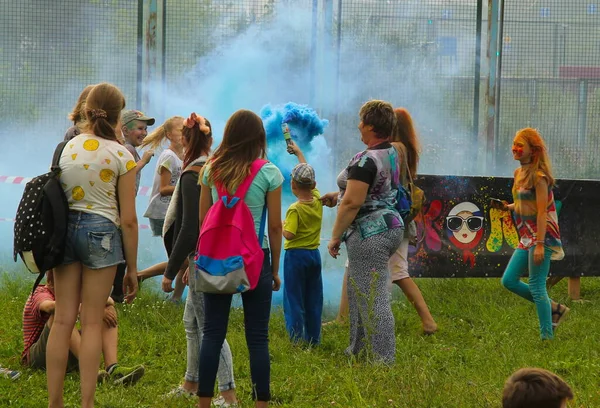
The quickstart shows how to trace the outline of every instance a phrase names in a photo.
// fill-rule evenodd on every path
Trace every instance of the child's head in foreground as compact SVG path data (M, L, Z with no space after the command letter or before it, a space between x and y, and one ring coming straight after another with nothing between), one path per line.
M573 398L572 390L564 380L552 372L538 368L521 368L510 376L505 383L502 398L503 408L567 408L567 401Z
M316 187L315 174L313 167L307 163L300 163L296 165L292 171L291 178L292 191L296 197L303 191L312 191Z

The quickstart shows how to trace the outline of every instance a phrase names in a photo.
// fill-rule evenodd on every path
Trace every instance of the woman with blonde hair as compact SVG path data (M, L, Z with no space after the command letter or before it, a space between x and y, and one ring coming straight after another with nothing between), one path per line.
M400 246L392 256L389 262L391 280L394 284L398 285L407 298L413 305L422 321L423 332L428 335L437 332L437 325L434 320L419 288L411 278L408 271L408 248L410 238L416 236L416 225L414 220L406 226L405 234ZM410 113L405 108L395 108L394 112L396 117L396 124L391 139L392 145L407 159L401 161L401 176L403 185L407 187L408 181L416 179L418 165L421 148Z
M169 140L169 146L163 150L158 159L153 184L149 205L143 217L149 218L150 226L154 236L162 236L162 232L165 216L176 184L180 177L183 164L183 157L184 151L182 141L182 131L184 118L180 116L173 116L165 121L164 123L146 137L141 145L142 148L150 146L152 150L159 149L165 140Z
M552 189L555 183L549 158L544 140L536 129L525 128L516 132L512 147L513 158L520 162L520 167L515 170L512 192L514 203L492 201L492 205L496 208L513 211L516 225L520 236L520 243L510 259L501 281L504 287L536 305L539 322L541 340L548 340L554 338L554 331L570 309L549 299L546 287L546 279L549 273L551 260L562 260L564 256L560 235L557 212ZM529 275L528 285L519 279L526 271Z
M266 221L268 234L261 244L265 255L261 274L257 286L253 289L242 293L245 331L250 357L250 369L255 407L267 407L271 397L270 388L270 362L268 342L268 329L271 307L272 291L278 291L280 286L279 266L282 238L281 205L281 196L283 177L278 168L271 163L265 163L251 183L244 199L254 219L255 231L258 237L265 204L267 210ZM249 174L251 167L256 160L264 158L266 154L266 134L261 119L251 111L239 110L230 117L225 127L222 142L204 168L201 176L200 221L201 226L209 209L219 199L215 185L222 186L232 195ZM205 318L199 364L201 368L198 383L199 408L210 408L222 346L225 340L232 299L232 295L204 293Z
M149 219L150 227L154 236L163 236L163 229L165 218L170 201L182 171L184 154L184 149L182 141L182 134L184 118L180 116L173 116L168 119L160 126L143 139L141 147L149 147L153 150L160 148L166 139L169 143L168 147L164 149L158 158L149 204L144 216ZM164 274L167 263L162 262L139 272L138 277L141 280ZM175 290L172 296L172 300L179 301L185 287L182 282L182 272L177 277Z
M55 305L54 320L48 340L46 359L49 407L63 407L63 389L71 336L78 316L81 324L81 346L79 352L79 364L81 384L81 406L85 408L93 407L101 351L104 311L118 264L127 262L127 271L124 281L126 300L131 303L137 293L137 258L138 230L135 206L135 162L132 155L118 142L116 130L120 120L120 113L125 105L125 100L120 90L111 84L103 83L95 86L87 97L85 105L85 124L82 134L74 137L62 154L60 160L61 180L70 207L64 260L63 264L54 270ZM107 367L110 376L119 376L119 367Z

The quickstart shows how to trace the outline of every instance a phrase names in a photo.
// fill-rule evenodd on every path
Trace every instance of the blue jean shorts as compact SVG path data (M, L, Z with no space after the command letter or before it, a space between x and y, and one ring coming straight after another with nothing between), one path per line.
M85 213L77 211L70 211L69 216L65 252L63 263L65 265L77 262L81 262L86 267L90 269L100 269L113 266L124 263L123 247L121 233L120 229L110 220L102 216L95 214Z
M163 233L163 228L165 220L163 219L154 219L150 218L149 220L150 228L152 232L153 236L158 236L162 237Z

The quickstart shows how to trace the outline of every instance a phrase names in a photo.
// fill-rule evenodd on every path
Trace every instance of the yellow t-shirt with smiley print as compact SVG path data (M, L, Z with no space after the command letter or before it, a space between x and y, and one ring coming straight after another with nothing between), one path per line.
M116 226L120 226L120 221L117 197L117 184L118 178L136 167L136 162L127 148L118 142L105 139L89 134L81 134L72 139L65 147L59 162L61 170L60 180L66 195L70 210L100 215L113 222Z

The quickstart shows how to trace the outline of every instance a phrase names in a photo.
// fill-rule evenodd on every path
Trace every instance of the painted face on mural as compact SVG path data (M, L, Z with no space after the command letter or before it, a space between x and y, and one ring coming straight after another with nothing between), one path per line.
M512 150L513 158L523 163L527 163L531 162L531 155L532 153L531 148L524 138L517 136L513 141Z
M483 222L483 217L473 215L473 213L469 211L462 211L455 215L447 217L447 226L459 243L468 244L474 240L478 231L482 228Z
M446 230L450 241L455 247L463 252L463 261L470 264L472 268L475 264L475 257L472 251L477 247L483 236L483 230L484 221L483 212L474 204L470 202L462 202L453 207L446 218Z

